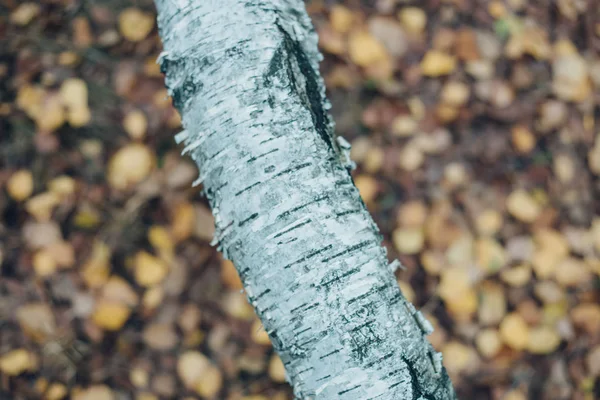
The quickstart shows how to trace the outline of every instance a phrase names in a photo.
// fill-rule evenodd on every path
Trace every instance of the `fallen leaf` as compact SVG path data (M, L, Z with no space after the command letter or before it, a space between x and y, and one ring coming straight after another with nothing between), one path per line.
M407 171L413 172L419 168L423 163L425 159L423 153L415 144L409 144L404 146L400 152L398 158L398 162L401 168Z
M577 326L582 328L589 334L594 334L600 331L600 305L593 303L581 303L576 306L572 309L570 313L573 323Z
M449 74L455 70L456 66L456 60L453 56L446 53L435 50L429 50L425 55L421 63L422 74L429 77L437 77Z
M529 193L521 189L517 189L509 195L506 201L506 206L510 214L521 222L530 223L536 220L540 215L542 210L541 207Z
M61 198L65 198L75 193L77 188L77 184L75 180L71 177L66 175L62 175L55 178L48 182L48 188L50 192L54 193Z
M502 227L503 221L502 215L496 210L492 209L487 209L477 215L475 222L476 228L479 234L486 236L492 236L496 234L500 229Z
M401 23L404 30L411 34L416 35L421 35L424 31L427 24L427 16L425 12L420 8L416 7L405 7L398 13L398 17Z
M587 368L590 374L595 377L600 376L600 345L596 345L591 351L589 351L586 357L586 362Z
M457 341L452 341L444 345L442 352L445 367L446 367L451 374L457 374L470 368L476 367L477 363L477 357L472 348Z
M30 171L25 169L20 170L12 174L7 183L6 188L8 193L10 197L17 201L23 201L30 197L33 192L34 184L32 175Z
M408 115L400 115L392 121L391 129L394 136L401 137L407 137L411 136L416 133L418 126L417 122L412 116Z
M500 325L499 332L504 343L515 350L525 350L529 344L529 327L523 318L519 313L513 312L505 316Z
M545 303L548 304L557 303L563 301L565 297L565 293L563 289L554 282L552 281L544 281L538 282L535 286L534 291L537 297Z
M535 135L526 127L521 125L517 125L512 128L511 132L511 136L513 145L518 152L522 154L528 154L535 148L536 144L536 140Z
M29 198L25 204L25 208L37 221L44 222L48 221L51 219L54 208L60 203L60 199L55 193L51 192L45 192Z
M171 233L175 241L178 242L186 239L190 237L194 231L196 219L195 214L195 209L192 203L186 202L178 204L175 208L171 228Z
M529 332L527 349L530 353L537 354L548 354L556 350L560 344L561 340L556 331L546 326L540 326L530 330Z
M475 344L477 348L481 355L487 358L493 358L499 353L502 348L502 341L500 335L498 331L494 329L485 329L477 333L475 340Z
M27 371L32 371L36 369L38 364L37 359L34 354L24 349L17 349L0 356L0 371L1 371L8 376L16 376Z
M394 231L392 235L395 248L402 254L416 254L420 252L423 248L425 239L423 229L419 228L399 228Z
M415 228L422 227L425 223L428 211L426 205L421 201L415 200L402 204L399 211L397 220L398 220L399 225L408 228Z
M564 287L573 287L585 284L592 280L592 274L584 261L569 256L557 265L555 271L555 278L558 283Z
M229 288L235 290L241 290L243 287L241 280L237 271L233 263L229 260L223 259L221 262L221 279L224 284Z
M351 10L344 6L339 4L335 4L331 7L329 19L332 26L335 31L343 34L349 32L353 25L354 21L354 16Z
M403 280L398 280L398 284L403 295L410 303L414 303L416 296L414 291L408 282L402 281Z
M149 380L149 374L147 370L143 368L139 367L135 367L130 370L129 374L129 378L131 382L135 387L142 388L148 386Z
M408 49L408 42L404 31L399 23L392 18L381 16L374 16L369 19L367 24L370 32L379 43L383 44L388 54L392 57L398 58L403 56ZM386 57L386 61L389 61L389 57Z
M144 138L146 134L147 128L147 120L143 112L139 110L134 110L127 113L124 118L123 122L123 126L125 130L130 137L135 140L140 140Z
M57 268L57 263L48 250L44 249L37 251L33 256L32 262L36 275L42 278L48 277L56 272Z
M555 59L552 65L553 73L553 82L552 82L554 93L561 99L569 101L581 102L587 99L592 94L592 88L585 59L578 54L573 54L559 57Z
M151 349L164 351L171 349L178 343L178 336L173 328L172 324L161 323L155 323L145 327L143 334L144 341Z
M45 400L61 400L65 398L68 394L68 390L66 386L61 383L56 382L50 384L47 389L45 395Z
M100 327L108 331L117 331L122 328L125 323L129 318L131 311L127 305L116 302L102 300L97 304L92 316L93 322Z
M242 293L239 291L229 291L224 294L222 304L223 309L232 316L239 319L246 320L251 320L254 316L254 310L250 305L247 300L246 294Z
M144 180L149 175L153 168L155 163L155 159L154 155L148 147L142 144L135 143L124 146L115 153L109 162L107 173L107 179L111 186L116 189L123 190Z
M117 275L112 275L102 288L102 299L110 302L121 303L134 308L139 302L139 296L128 282L124 279Z
M357 66L366 67L379 63L387 61L389 56L385 48L372 34L367 31L358 31L350 34L348 41L348 52L351 59Z
M470 91L469 86L464 83L457 81L450 81L445 84L443 88L440 96L443 103L447 104L452 106L459 107L463 106L468 100L470 95Z
M73 396L73 400L116 400L113 392L108 386L104 385L93 385L86 389L85 389Z
M508 269L501 271L500 276L503 281L513 287L523 287L531 280L532 276L532 271L530 265L526 264L518 264L520 265L513 266Z
M286 382L286 375L284 366L279 356L275 354L271 357L269 364L268 370L270 378L275 382L280 383Z
M40 11L40 5L32 2L20 4L10 15L10 21L14 24L21 26L27 25L35 18L39 15Z
M137 8L132 7L124 10L119 14L119 31L126 39L133 42L137 42L141 41L147 37L154 27L154 22L155 18L149 13L144 12Z
M255 319L251 326L251 336L254 342L261 345L271 345L270 339L261 322L257 319Z
M69 78L63 82L60 88L60 97L63 105L68 108L75 109L88 108L88 89L84 80L77 78Z
M484 282L479 288L479 298L478 317L480 325L487 326L496 325L501 322L507 310L507 301L504 293L504 289L501 285L491 282Z
M222 385L222 377L218 368L214 366L208 358L198 351L187 351L180 356L177 363L177 371L178 375L184 384L186 388L194 391L204 397L212 397L219 391Z
M475 243L476 264L486 273L491 274L497 272L505 266L507 262L507 257L504 248L495 240L491 238L480 238Z
M98 241L93 244L92 251L90 256L83 266L81 272L81 276L88 286L93 288L104 285L108 279L110 274L110 264L111 250L107 245Z
M139 251L136 255L134 265L135 270L134 271L135 279L138 284L143 287L153 286L161 282L166 276L168 272L168 265L162 260L144 251Z

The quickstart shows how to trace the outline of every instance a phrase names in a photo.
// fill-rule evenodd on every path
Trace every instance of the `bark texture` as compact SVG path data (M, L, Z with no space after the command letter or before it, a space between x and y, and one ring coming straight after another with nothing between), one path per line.
M285 366L296 396L303 399L455 399L455 394L439 355L425 339L432 327L402 295L392 272L396 263L389 265L379 232L352 182L347 142L335 138L318 66L321 57L317 48L317 37L301 0L156 0L159 26L165 49L159 60L176 107L182 114L185 131L176 138L186 144L186 151L198 165L202 182L216 220L215 244L236 265L248 295Z

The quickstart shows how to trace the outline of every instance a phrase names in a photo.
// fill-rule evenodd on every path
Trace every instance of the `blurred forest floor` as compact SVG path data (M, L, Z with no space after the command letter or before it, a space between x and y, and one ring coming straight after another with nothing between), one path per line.
M600 393L600 2L596 0L444 0L312 1L307 4L319 33L325 59L322 65L339 133L352 142L356 184L382 230L389 253L407 267L397 275L404 294L427 314L437 330L429 337L443 357L462 399L599 399ZM234 269L209 245L213 231L212 217L199 188L190 188L198 172L190 161L181 157L172 137L180 128L180 120L169 101L156 60L161 48L152 1L0 0L0 399L152 400L157 399L292 399L280 363L246 300Z

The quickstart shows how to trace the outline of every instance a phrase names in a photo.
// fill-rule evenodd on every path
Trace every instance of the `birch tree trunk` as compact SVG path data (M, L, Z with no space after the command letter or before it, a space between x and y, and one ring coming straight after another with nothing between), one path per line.
M350 174L349 145L342 139L335 139L318 63L322 58L317 49L317 37L301 0L155 0L164 50L159 60L173 101L182 115L185 131L177 136L200 169L199 179L212 206L216 227L215 244L237 267L249 298L282 360L296 397L303 399L456 399L440 357L424 337L431 332L431 324L402 296L392 271L397 262L389 265L379 232L355 188Z

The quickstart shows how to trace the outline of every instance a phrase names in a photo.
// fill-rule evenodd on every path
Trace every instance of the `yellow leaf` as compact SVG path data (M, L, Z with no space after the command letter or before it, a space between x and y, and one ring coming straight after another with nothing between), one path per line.
M90 109L86 106L81 107L73 108L68 109L67 114L67 119L70 125L76 128L81 127L86 125L90 122L91 118L91 113Z
M43 278L47 277L55 273L57 268L57 263L48 250L42 249L34 254L32 262L35 271L37 275Z
M556 331L546 326L541 326L536 328L531 329L529 333L529 339L527 349L530 353L539 354L548 354L556 350L560 344L561 340Z
M469 347L457 341L452 341L443 346L442 352L445 366L449 372L455 374L465 370L473 365L477 357L473 350Z
M527 284L531 279L532 275L531 271L531 267L527 264L519 264L521 265L514 266L502 271L500 275L501 279L505 282L511 286L516 287L521 287Z
M187 351L180 356L177 365L177 372L181 380L187 388L193 390L200 395L204 397L212 397L219 391L222 385L222 377L220 372L205 355L197 351Z
M427 16L425 12L421 9L417 7L405 7L398 13L398 17L401 23L403 28L408 32L415 35L420 35L424 30L426 26L427 22Z
M65 385L61 383L53 383L51 384L50 384L45 394L45 399L48 400L60 400L64 399L67 395L68 391Z
M7 184L7 192L14 200L18 201L22 201L30 197L33 191L34 184L32 174L29 170L23 169L24 170L19 170L12 174Z
M86 83L82 79L76 78L68 78L62 84L60 90L60 96L62 103L65 107L75 109L88 107L88 89Z
M353 24L354 18L352 11L342 5L336 4L331 8L330 15L330 21L333 29L339 33L347 33L351 28Z
M123 147L114 154L109 163L107 173L107 179L110 185L116 189L123 190L142 181L149 175L153 168L155 163L154 155L148 147L142 144L135 143Z
M484 357L489 358L493 358L501 350L502 346L502 342L499 334L497 330L493 329L484 329L478 333L475 339L475 343L478 350Z
M32 197L28 200L25 205L25 209L40 222L46 222L50 220L54 209L60 202L59 197L55 193L51 192L45 192Z
M89 287L98 287L104 285L108 279L110 272L110 260L111 252L109 247L105 244L101 242L96 242L92 250L92 254L83 267L81 274L83 279Z
M430 50L425 55L421 63L422 74L429 77L437 77L449 74L455 70L456 66L456 61L455 57L443 52L436 50Z
M142 302L145 308L152 310L159 306L161 304L164 297L164 291L162 287L158 286L155 286L150 288L145 292L143 297Z
M128 8L122 11L119 16L119 29L122 35L128 40L134 42L138 42L146 38L153 28L154 24L154 16L148 13L144 12L137 8Z
M174 238L178 242L184 240L190 237L194 230L196 222L195 210L193 205L187 201L176 206L171 227L171 232Z
M255 319L251 326L251 336L254 342L261 345L271 345L270 339L261 322L257 319Z
M515 312L506 315L500 325L500 334L504 343L515 350L523 350L529 345L529 327L521 315Z
M542 211L540 206L529 193L521 189L517 189L509 195L506 201L506 206L510 214L514 216L518 220L526 223L530 223L536 220Z
M174 244L170 234L166 228L158 225L154 225L149 229L148 234L148 239L150 243L154 248L160 252L168 255L172 255L174 250Z
M62 175L51 180L48 184L49 190L57 195L62 198L66 197L73 194L76 189L76 184L75 180L71 177L66 175Z
M423 229L419 228L398 228L393 233L393 240L395 248L402 254L407 254L407 255L419 253L423 248L425 239Z
M146 287L153 286L161 282L166 276L168 272L168 265L162 260L144 251L141 251L136 254L135 261L135 269L134 273L136 282L141 286Z
M366 31L358 31L351 34L348 43L348 49L349 55L352 61L359 66L366 67L376 64L386 62L389 58L387 51L383 45L372 35Z
M285 368L283 363L278 355L274 354L270 359L268 371L269 371L269 375L273 381L278 383L282 383L286 381Z
M0 371L1 371L9 376L16 376L26 371L34 370L37 366L37 361L35 355L24 349L17 349L7 353L0 357Z
M139 110L135 110L127 113L123 121L123 126L125 130L130 137L135 140L139 140L143 139L146 134L147 128L147 120L143 112Z
M36 120L41 111L42 102L45 96L45 91L42 87L25 84L20 87L17 94L16 103L19 108L26 112L29 117Z
M241 280L237 271L233 263L229 260L222 259L221 264L221 280L228 288L236 290L241 290L243 287Z
M97 305L93 314L92 319L95 324L104 329L110 331L117 331L122 327L129 317L131 312L128 306L121 303L105 301L101 301Z
M44 133L53 132L64 124L65 120L65 111L61 100L59 96L55 94L47 94L41 103L39 111L35 117L36 125L39 130Z
M20 26L24 26L30 23L33 19L39 15L40 11L40 5L33 2L29 2L20 4L10 15L10 21L15 24Z
M112 391L108 386L104 385L94 385L84 390L79 391L76 393L72 393L72 400L115 400L115 397Z

